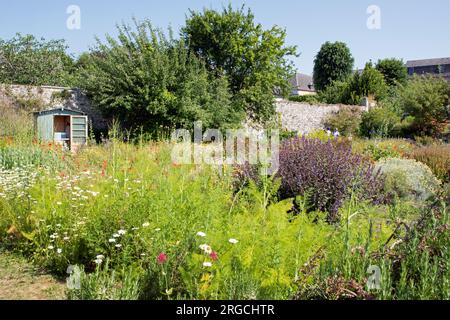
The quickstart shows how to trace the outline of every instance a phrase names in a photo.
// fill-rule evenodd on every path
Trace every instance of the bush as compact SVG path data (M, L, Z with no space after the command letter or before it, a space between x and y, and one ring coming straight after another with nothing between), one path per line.
M357 133L361 121L361 117L362 111L358 108L352 108L344 108L335 113L332 114L325 119L324 123L325 127L329 128L332 130L337 130L341 135L346 136L352 136Z
M415 132L416 135L421 135L440 136L447 129L450 118L449 106L450 102L450 85L443 79L432 77L415 76L412 80L408 81L406 85L400 86L398 90L395 98L401 110L407 115L412 117L411 132Z
M322 91L319 94L319 98L327 103L334 104L338 103L350 105L360 105L364 97L371 97L377 100L380 100L386 96L388 88L381 73L373 67L371 63L368 63L362 73L355 73L351 76L343 80L335 81L333 82Z
M362 198L376 201L380 200L382 180L371 164L367 162L360 156L352 154L351 145L331 141L325 142L317 140L302 138L295 138L284 142L280 148L280 166L278 174L281 179L280 197L283 199L309 194L312 209L328 212L327 220L333 223L339 221L339 209L347 198L353 193Z
M330 140L334 139L334 136L328 132L324 130L316 130L306 135L306 138L311 139L317 139L323 142L327 142Z
M319 100L325 103L330 104L338 104L342 103L346 104L350 99L350 86L349 81L334 81L323 90L318 93Z
M423 163L408 159L389 158L381 160L376 164L376 169L381 171L381 172L385 177L385 190L402 200L421 202L425 201L437 193L440 187L440 182L433 174L430 168Z
M352 142L353 151L356 153L362 154L368 157L374 161L377 161L383 158L399 158L406 157L415 147L412 143L406 140L400 139L374 140L366 140L354 139Z
M291 96L289 97L289 101L302 103L306 103L312 105L320 104L321 102L318 96L316 95L305 95L303 96Z
M387 108L380 108L373 108L366 112L362 116L359 132L360 136L371 138L379 137L381 138L394 136L397 131L397 125L402 119L393 111Z
M446 145L433 145L415 149L410 155L411 158L421 162L425 164L430 167L433 172L436 176L438 178L444 182L450 182L450 146Z

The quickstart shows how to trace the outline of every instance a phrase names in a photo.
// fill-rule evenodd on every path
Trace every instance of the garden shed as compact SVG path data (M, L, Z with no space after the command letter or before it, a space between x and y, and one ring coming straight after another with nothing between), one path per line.
M34 113L36 134L38 139L43 142L51 142L62 146L73 151L86 144L88 139L88 118L86 114L82 112L62 107L59 107L54 109L37 112Z

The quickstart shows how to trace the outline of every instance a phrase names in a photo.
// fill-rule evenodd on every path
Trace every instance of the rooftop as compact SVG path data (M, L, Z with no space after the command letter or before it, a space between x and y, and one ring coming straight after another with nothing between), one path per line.
M445 65L450 64L450 57L446 57L448 58L427 59L419 60L415 60L407 61L406 65L408 68L419 67L427 66L440 65Z
M300 73L296 73L296 74L290 81L291 85L295 88L302 91L306 91L315 92L312 76Z

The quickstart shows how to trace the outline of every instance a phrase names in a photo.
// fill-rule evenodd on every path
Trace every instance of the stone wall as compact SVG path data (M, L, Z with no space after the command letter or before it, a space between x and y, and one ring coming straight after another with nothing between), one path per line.
M15 107L25 108L30 112L41 111L63 106L64 107L83 112L88 115L89 120L92 124L94 129L99 130L106 130L108 126L108 122L102 117L101 113L93 108L88 97L81 90L61 87L44 86L6 85L0 86L0 101L6 102Z
M81 90L59 87L42 86L40 87L17 85L2 85L0 88L0 102L5 100L10 104L19 107L26 107L30 112L46 110L61 106L86 113L93 125L94 129L101 130L106 130L108 127L108 121L102 117L101 113L93 108L88 97ZM335 105L313 105L282 100L278 100L276 107L278 114L278 121L281 122L282 128L291 131L295 131L304 134L323 128L323 122L329 114L336 112L344 108L352 107L361 108L361 110L366 111L368 107L357 106Z
M342 109L351 107L355 108L359 108L363 111L367 111L367 107L363 106L332 105L312 105L304 103L300 103L283 100L277 102L277 106L276 108L281 122L282 128L291 131L296 131L302 134L307 134L313 131L323 128L323 123L327 116Z

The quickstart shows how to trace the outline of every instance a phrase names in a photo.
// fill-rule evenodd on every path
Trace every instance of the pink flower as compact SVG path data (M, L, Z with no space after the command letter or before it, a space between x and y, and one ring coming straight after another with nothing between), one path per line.
M163 264L167 262L168 258L166 254L165 253L161 253L157 258L157 262L160 264Z
M217 261L219 258L218 254L216 253L218 252L212 251L209 256L210 256L210 257L213 261Z

